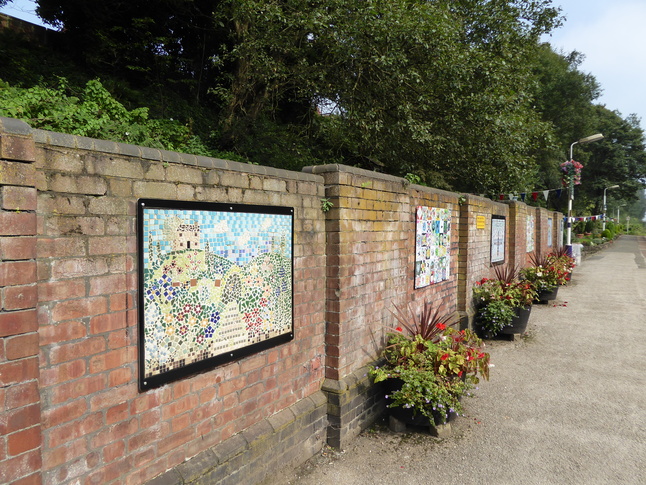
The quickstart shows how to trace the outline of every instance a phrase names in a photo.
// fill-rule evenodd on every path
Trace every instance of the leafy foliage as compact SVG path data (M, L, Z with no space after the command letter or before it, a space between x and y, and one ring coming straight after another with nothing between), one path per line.
M540 185L547 190L561 185L558 167L570 156L566 152L571 143L585 136L595 133L602 133L606 137L603 141L585 145L577 145L574 158L583 165L580 181L582 185L577 185L573 208L580 214L594 214L603 212L602 204L603 188L619 183L621 188L607 193L610 199L634 200L638 188L642 187L646 171L643 130L639 127L639 120L632 114L623 120L620 114L592 104L601 94L600 86L592 75L577 70L585 57L576 51L566 54L554 52L548 44L543 44L536 52L533 69L534 75L534 103L542 119L552 124L552 137L544 149L537 149L535 156L540 168ZM556 207L562 211L565 207Z
M97 4L80 0L37 0L39 16L61 30L48 46L37 46L29 56L19 43L0 51L0 77L15 87L55 87L56 75L68 79L65 96L81 98L88 80L99 78L114 98L134 117L145 106L149 117L123 130L98 121L91 129L108 139L129 133L122 141L156 143L158 138L172 138L162 143L168 148L212 153L254 163L297 170L308 164L342 163L414 178L414 182L459 191L493 194L559 187L558 169L566 147L574 140L594 132L613 133L612 141L577 148L576 159L586 166L575 202L577 211L592 210L605 183L623 185L612 197L633 197L644 169L642 135L637 121L593 106L601 90L593 76L577 71L583 57L578 53L560 54L538 43L540 36L560 24L559 11L547 0L442 0L421 3L410 0L327 0L323 3L304 0L178 0L117 2L109 0ZM150 140L136 129L141 122L153 128ZM616 139L622 147L609 149ZM71 131L64 122L57 129ZM69 120L83 121L81 113Z
M545 2L522 0L495 2L476 0L417 2L409 0L329 0L325 2L250 0L194 1L170 0L153 4L139 0L118 5L108 0L99 6L79 0L39 0L38 14L53 25L63 28L67 49L94 75L122 77L138 88L153 87L161 93L169 86L181 95L214 111L210 129L220 149L233 151L257 163L296 169L306 165L336 161L397 174L414 174L427 185L479 192L507 190L532 183L538 173L531 152L549 138L549 125L536 116L529 97L530 63L539 36L558 24L558 11ZM156 103L163 106L163 94Z
M521 273L514 268L509 268L495 267L496 279L484 278L473 286L473 294L477 311L476 321L487 337L494 337L505 327L511 325L517 309L531 305L537 295L537 288L533 283L519 278Z
M469 330L458 331L452 328L445 328L434 342L423 338L420 334L412 336L398 332L390 334L384 354L386 365L371 368L370 373L376 383L388 380L394 380L402 385L387 396L390 402L389 407L400 407L409 408L430 418L437 413L445 420L449 412L462 412L463 408L460 399L480 381L478 375L488 379L490 355L482 350L483 342Z
M54 87L37 86L30 88L13 87L0 81L0 115L24 120L35 128L115 141L123 141L134 144L204 155L211 154L208 150L187 126L173 120L148 119L148 108L127 109L108 92L98 79L89 81L81 92L75 93L64 78L60 78L58 86Z
M396 310L393 314L401 326L394 330L401 332L406 329L407 334L412 338L419 336L422 340L436 342L445 329L452 326L456 323L453 315L441 313L441 307L433 308L433 303L426 301L419 318L409 302L408 308L408 314L395 305Z

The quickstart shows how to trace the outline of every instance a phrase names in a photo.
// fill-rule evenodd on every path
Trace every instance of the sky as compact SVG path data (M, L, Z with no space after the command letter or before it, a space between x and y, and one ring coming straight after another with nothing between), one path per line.
M646 85L646 30L644 23L646 19L646 0L553 0L554 6L560 6L565 17L564 25L542 40L551 43L555 50L567 53L575 50L585 55L585 59L579 70L592 74L601 86L602 96L595 102L605 105L607 109L619 111L623 118L634 113L642 119L641 127L646 129L646 97L643 90ZM42 23L35 15L35 2L31 0L15 0L0 10L1 12L36 23Z
M575 50L585 55L585 59L579 70L593 75L601 86L602 96L595 101L609 109L619 111L623 119L633 113L642 119L641 127L646 129L646 96L643 89L646 84L646 30L644 23L646 19L646 0L553 0L553 4L561 7L562 13L566 18L564 25L553 32L551 36L547 36L542 39L550 43L556 51L570 52Z

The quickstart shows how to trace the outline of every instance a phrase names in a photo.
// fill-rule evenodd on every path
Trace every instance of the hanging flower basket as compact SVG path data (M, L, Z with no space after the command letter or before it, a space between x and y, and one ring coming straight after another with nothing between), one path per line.
M562 182L564 186L578 185L581 184L581 171L584 166L580 163L573 160L569 160L560 164L560 169L562 173Z

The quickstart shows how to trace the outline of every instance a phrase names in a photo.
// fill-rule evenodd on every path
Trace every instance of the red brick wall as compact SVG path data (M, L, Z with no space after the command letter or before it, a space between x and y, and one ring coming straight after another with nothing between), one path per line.
M206 449L319 391L323 375L325 256L323 216L318 203L323 190L318 177L275 170L270 176L265 169L256 174L243 171L248 166L223 161L218 168L182 165L115 153L104 153L51 144L38 144L37 158L38 218L38 247L40 366L43 424L43 475L45 484L87 483L142 483ZM295 340L285 344L159 388L140 393L137 384L137 327L136 294L137 289L135 203L140 197L295 206L294 281Z
M432 301L448 313L455 312L457 305L457 257L451 260L451 276L447 281L414 290L415 209L419 205L452 209L452 251L457 250L458 219L457 194L415 186L410 188L402 179L337 165L311 167L312 172L324 175L327 188L326 195L333 206L327 214L327 293L326 378L338 380L378 358L385 332L397 326L392 313L395 304L407 312L409 301L417 313L424 301Z
M505 217L506 227L505 260L501 263L497 263L498 266L514 268L516 264L514 257L510 250L513 244L510 234L517 221L510 217L509 205L471 195L465 195L460 208L460 222L459 257L460 264L459 307L460 311L470 316L473 312L472 303L472 290L475 283L485 277L490 278L495 276L494 267L491 263L491 225L492 215ZM479 222L484 222L484 226L478 227Z
M308 411L323 408L321 385L325 376L333 387L376 359L382 347L384 333L396 323L391 310L411 304L417 312L426 300L448 312L468 313L471 284L490 275L490 214L507 215L507 265L526 265L526 213L537 214L537 246L547 244L543 231L545 217L554 214L556 237L559 215L514 202L504 204L408 184L402 179L343 166L312 167L304 174L39 131L14 120L0 119L0 444L0 483L113 483L142 484L212 447L230 443L230 450L240 449L242 432L280 436L282 423L292 416L291 433ZM149 391L137 391L137 315L136 200L141 197L290 206L295 208L294 257L294 299L295 337L294 341ZM414 290L415 208L419 205L451 209L451 264L449 280ZM322 417L302 440L311 451L321 442ZM344 404L339 423L355 425L353 411ZM335 204L328 213L320 210L323 196ZM295 463L297 446L283 451ZM485 229L477 228L478 215L485 217Z
M33 164L35 153L33 141L30 137L1 133L0 138L0 390L0 483L31 484L41 484L41 402L39 392L39 345L37 313L36 232L36 205L37 197L34 181L35 170ZM4 125L0 119L0 129Z
M541 208L536 208L537 233L536 238L541 241L537 248L541 255L546 255L558 249L561 245L558 236L559 226L562 216L558 213ZM550 241L548 238L550 232L548 228L550 218L552 227L551 234L552 237Z

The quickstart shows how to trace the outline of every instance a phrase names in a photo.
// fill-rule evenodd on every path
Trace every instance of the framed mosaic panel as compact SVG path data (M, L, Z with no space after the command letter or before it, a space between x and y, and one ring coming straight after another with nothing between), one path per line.
M534 251L535 245L535 217L532 215L527 215L526 232L526 252L530 252Z
M139 292L138 296L139 326L139 388L145 390L289 341L293 339L293 208L213 203L167 201L156 199L139 199L138 204L138 260Z
M416 224L415 273L414 284L416 289L428 286L448 279L450 274L451 217L451 209L432 208L419 205L416 210Z
M505 258L506 227L506 218L503 216L492 215L491 224L491 263L500 263L504 262Z
M547 221L547 245L548 247L552 247L553 243L553 218L548 218Z

